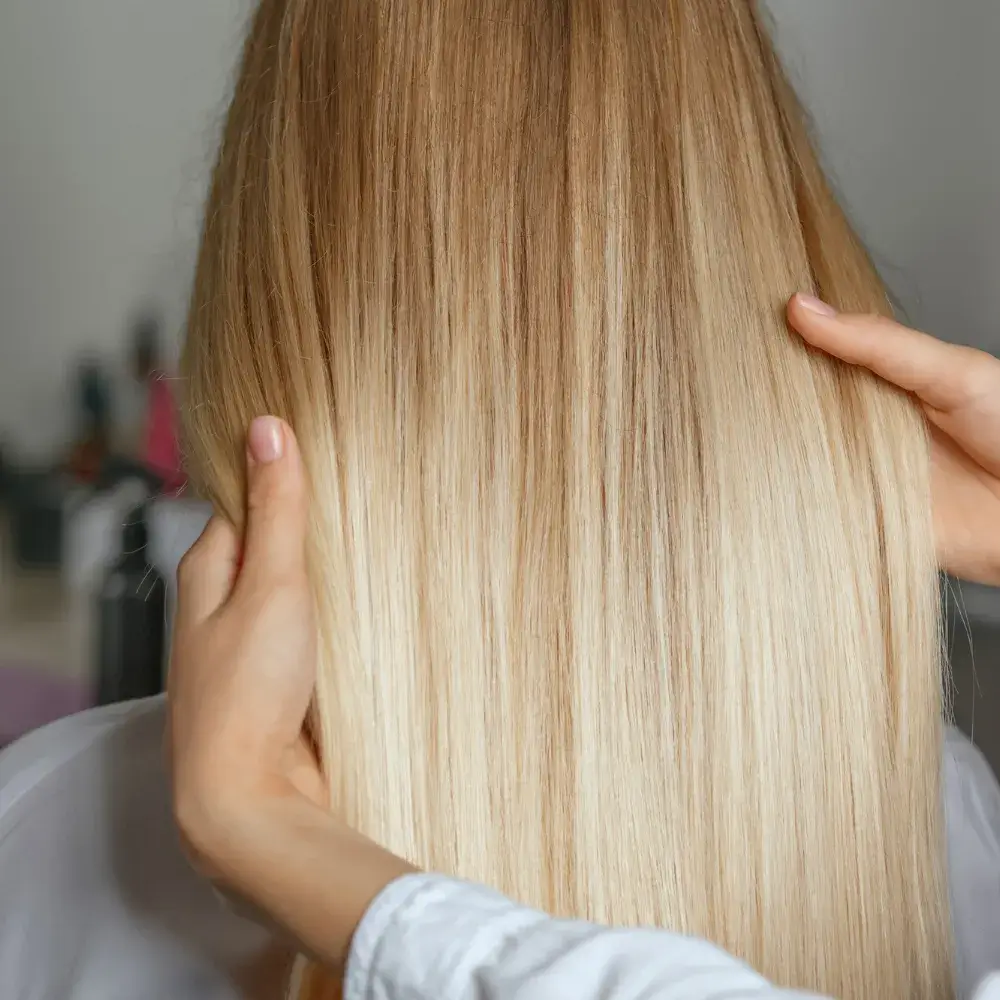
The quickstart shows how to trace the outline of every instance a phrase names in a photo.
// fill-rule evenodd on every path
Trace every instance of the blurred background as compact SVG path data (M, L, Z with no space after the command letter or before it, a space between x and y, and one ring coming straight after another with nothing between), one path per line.
M176 361L197 249L202 201L249 5L246 0L9 0L0 4L0 503L0 746L36 726L90 704L154 692L161 682L176 565L208 515L187 493L174 438ZM1000 353L1000 62L1000 4L966 0L768 0L779 45L811 116L831 177L909 320L939 336ZM1000 769L1000 593L951 583L948 616L957 719Z

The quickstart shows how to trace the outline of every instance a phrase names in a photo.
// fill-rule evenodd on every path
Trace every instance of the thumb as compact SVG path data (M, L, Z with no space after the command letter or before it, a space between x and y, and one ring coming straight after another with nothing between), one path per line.
M299 451L293 431L286 423L272 416L263 416L254 420L249 430L247 442L248 484L248 508L243 565L237 585L266 586L305 573L306 501L306 484Z
M810 344L850 364L863 366L885 380L914 395L934 409L946 412L967 403L971 378L975 373L979 352L941 341L927 334L910 329L886 317L842 314L811 296L797 295L789 302L788 315L792 327Z

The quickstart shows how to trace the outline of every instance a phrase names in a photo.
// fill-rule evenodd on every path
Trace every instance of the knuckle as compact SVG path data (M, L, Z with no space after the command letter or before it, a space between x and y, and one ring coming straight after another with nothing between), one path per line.
M202 572L205 560L205 551L201 543L197 543L184 554L179 563L177 571L178 582L182 587L186 586Z
M894 328L898 325L894 320L876 312L867 312L845 317L847 324L860 332L877 332Z

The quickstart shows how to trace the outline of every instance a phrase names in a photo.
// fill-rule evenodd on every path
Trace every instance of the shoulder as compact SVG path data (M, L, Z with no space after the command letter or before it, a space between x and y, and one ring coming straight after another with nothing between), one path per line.
M137 749L145 748L147 754L162 736L165 708L162 698L155 698L84 712L64 719L33 732L0 753L0 831L7 831L29 810L38 798L64 786L68 775L93 774L101 769L101 762L109 744L125 738Z
M207 1000L234 1000L239 995L234 978L239 970L253 965L271 944L262 932L224 910L210 889L186 864L172 820L168 783L161 750L166 709L162 697L82 713L35 732L0 754L0 982L4 983L4 1000L72 1000L92 996L187 996ZM135 983L144 983L144 993L134 994Z
M967 738L955 729L949 729L945 738L943 769L944 802L946 819L949 878L960 995L969 995L973 986L993 969L1000 968L1000 785L982 754Z
M1000 786L990 766L981 752L964 734L954 727L947 727L944 744L944 761L946 790L963 796L968 806L974 804L977 810L984 809L992 820L1000 821Z

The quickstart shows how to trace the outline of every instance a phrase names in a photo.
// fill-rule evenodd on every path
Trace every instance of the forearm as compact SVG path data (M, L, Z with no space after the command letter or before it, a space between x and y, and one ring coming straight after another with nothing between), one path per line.
M322 809L298 796L278 797L253 813L252 819L228 820L223 810L211 818L188 824L186 832L197 855L206 860L201 867L217 885L241 886L240 903L263 915L294 941L298 947L335 973L343 971L354 932L373 901L391 883L415 869L345 826Z

